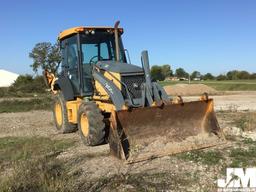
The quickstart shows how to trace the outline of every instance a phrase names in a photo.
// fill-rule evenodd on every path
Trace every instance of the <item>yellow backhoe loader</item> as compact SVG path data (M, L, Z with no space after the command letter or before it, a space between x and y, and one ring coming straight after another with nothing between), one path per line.
M121 37L123 33L123 29L119 27L119 22L116 22L114 27L75 27L61 32L58 38L62 55L61 71L57 76L47 71L43 72L47 83L51 89L55 99L53 108L54 118L57 130L61 133L68 133L78 130L84 145L93 146L105 143L109 143L111 153L121 159L127 160L127 162L136 162L152 158L213 146L225 142L225 140L217 121L213 106L213 100L208 98L206 93L198 101L188 102L183 102L181 97L177 99L170 98L159 84L151 80L148 55L147 51L143 51L141 57L142 67L130 64L128 55L122 44Z

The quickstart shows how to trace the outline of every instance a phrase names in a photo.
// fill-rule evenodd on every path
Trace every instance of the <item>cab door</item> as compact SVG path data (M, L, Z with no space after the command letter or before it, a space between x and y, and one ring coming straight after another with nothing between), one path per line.
M62 63L62 70L65 76L69 77L68 78L71 82L73 89L74 93L76 96L80 95L80 88L79 69L79 63L78 50L77 37L76 35L66 39L61 42Z

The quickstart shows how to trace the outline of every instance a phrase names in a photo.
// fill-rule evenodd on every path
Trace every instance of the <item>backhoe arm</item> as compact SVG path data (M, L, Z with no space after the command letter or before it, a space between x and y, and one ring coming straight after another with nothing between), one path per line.
M44 80L48 88L50 88L53 93L56 94L57 92L58 91L54 90L54 85L56 81L58 78L56 77L55 76L52 72L51 74L46 68L43 73Z

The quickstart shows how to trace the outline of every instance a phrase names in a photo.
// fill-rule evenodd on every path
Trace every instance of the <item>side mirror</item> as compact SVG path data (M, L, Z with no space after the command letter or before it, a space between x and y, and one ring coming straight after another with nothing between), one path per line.
M65 49L66 43L65 39L64 41L60 41L62 42L58 41L58 45L60 48L61 49Z

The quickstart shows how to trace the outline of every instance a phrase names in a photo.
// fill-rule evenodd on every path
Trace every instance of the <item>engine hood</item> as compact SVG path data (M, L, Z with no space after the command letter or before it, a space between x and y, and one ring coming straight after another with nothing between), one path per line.
M101 69L107 71L118 73L144 73L143 69L140 67L135 65L124 63L117 62L113 61L100 61L98 62L97 62L96 66Z

